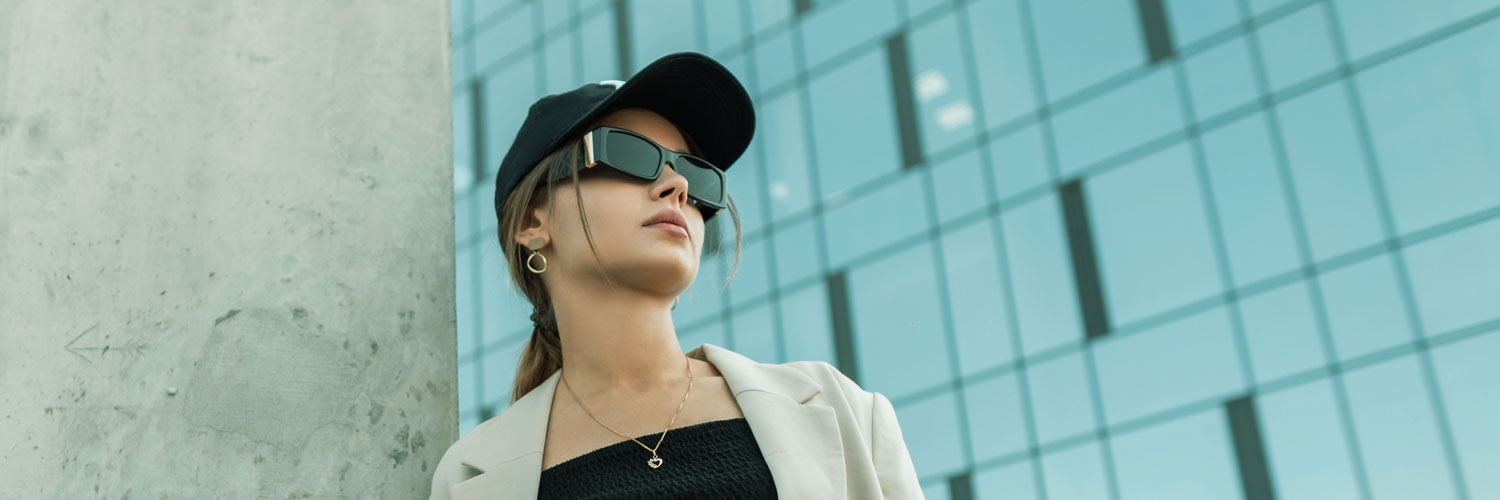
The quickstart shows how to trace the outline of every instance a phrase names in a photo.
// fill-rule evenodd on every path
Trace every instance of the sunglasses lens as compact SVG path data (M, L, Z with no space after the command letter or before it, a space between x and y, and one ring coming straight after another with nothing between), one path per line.
M687 179L689 184L689 194L708 203L716 205L723 205L724 185L720 172L710 164L701 159L693 157L681 157L683 167L676 170Z
M607 156L610 164L621 170L641 178L652 179L662 161L659 150L653 145L632 134L617 131L609 132L607 143Z

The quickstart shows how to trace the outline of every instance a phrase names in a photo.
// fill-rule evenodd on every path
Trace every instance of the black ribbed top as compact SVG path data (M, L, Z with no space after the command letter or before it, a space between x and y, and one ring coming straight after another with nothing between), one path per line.
M693 499L704 498L727 499L777 499L773 478L746 419L742 418L715 420L669 430L657 453L663 462L659 468L652 469L647 462L652 456L650 451L633 441L621 441L570 459L543 470L540 477L538 499L607 499L628 498ZM662 432L635 438L649 446L656 443Z

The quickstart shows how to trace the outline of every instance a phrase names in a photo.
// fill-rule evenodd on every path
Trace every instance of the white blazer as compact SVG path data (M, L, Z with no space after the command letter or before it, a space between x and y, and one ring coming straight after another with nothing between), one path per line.
M780 364L760 363L723 347L705 343L685 354L712 363L720 371L746 419L772 475L779 499L923 499L923 494L891 402L880 393L866 391L826 361L799 361ZM447 449L434 471L431 495L433 500L535 499L537 495L546 432L552 401L562 370L558 370L537 387L523 396L499 415L479 424Z

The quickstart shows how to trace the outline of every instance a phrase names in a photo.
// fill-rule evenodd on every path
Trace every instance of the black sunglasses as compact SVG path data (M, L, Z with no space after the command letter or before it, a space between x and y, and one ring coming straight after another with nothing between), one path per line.
M584 168L592 168L598 165L605 165L643 180L654 180L658 178L667 162L672 164L674 169L688 181L688 196L700 205L706 220L727 207L726 177L724 171L701 157L672 151L633 131L609 126L600 126L584 134ZM557 174L556 178L566 177L568 172Z

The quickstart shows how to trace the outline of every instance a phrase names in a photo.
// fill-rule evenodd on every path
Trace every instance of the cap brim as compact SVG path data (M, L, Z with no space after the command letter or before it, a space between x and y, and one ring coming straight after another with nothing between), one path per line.
M741 157L752 139L756 125L753 105L744 87L732 73L713 59L697 52L679 52L664 56L646 66L624 83L608 97L569 128L568 135L581 134L588 125L610 112L627 107L640 107L652 110L670 121L697 145L705 159L726 170Z

